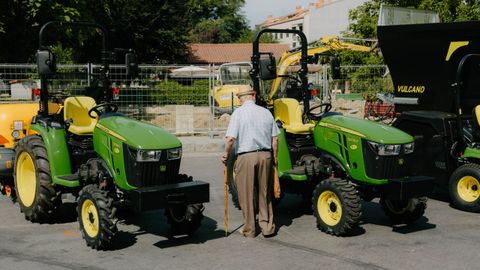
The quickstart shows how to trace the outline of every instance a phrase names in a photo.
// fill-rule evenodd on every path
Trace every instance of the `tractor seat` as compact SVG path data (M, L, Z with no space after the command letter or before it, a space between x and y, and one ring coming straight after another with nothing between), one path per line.
M480 142L480 121L479 123L480 117L480 105L478 105L474 107L472 114L472 133L471 131L472 142Z
M301 108L299 103L296 99L290 98L282 98L274 100L274 115L276 121L281 121L286 131L287 132L295 134L308 134L312 132L315 125L310 123L303 124L302 117L302 113Z
M89 110L97 104L94 99L90 97L82 96L77 96L75 97L68 97L64 102L64 120L70 123L68 131L74 134L84 136L88 135L92 135L95 126L98 120L91 118L88 114Z

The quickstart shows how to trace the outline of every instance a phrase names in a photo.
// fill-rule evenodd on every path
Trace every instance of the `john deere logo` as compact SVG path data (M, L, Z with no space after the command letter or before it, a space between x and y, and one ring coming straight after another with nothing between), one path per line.
M403 165L404 163L404 159L399 159L398 162L399 165Z
M350 149L355 150L357 149L357 145L350 145Z

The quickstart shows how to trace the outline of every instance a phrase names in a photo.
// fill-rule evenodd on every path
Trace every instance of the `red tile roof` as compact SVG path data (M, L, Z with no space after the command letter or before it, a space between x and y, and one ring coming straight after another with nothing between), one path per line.
M215 44L206 43L196 43L191 45L191 52L192 54L188 63L197 64L220 64L232 62L250 61L252 54L252 44L248 43ZM260 44L260 52L272 52L278 60L284 52L289 49L288 44Z

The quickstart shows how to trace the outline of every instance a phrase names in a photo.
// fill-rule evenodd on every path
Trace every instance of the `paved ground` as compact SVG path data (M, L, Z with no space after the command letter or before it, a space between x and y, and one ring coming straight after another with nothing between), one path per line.
M377 203L365 203L363 207L364 214L361 227L354 236L342 238L325 235L316 228L314 217L304 213L300 197L286 196L278 208L276 214L279 231L277 237L265 240L260 236L254 239L244 239L237 232L225 237L223 230L223 172L217 156L193 154L183 160L182 171L211 183L211 202L206 205L205 217L202 227L194 237L171 237L162 210L141 215L124 213L126 220L119 224L120 233L113 251L97 252L85 246L74 217L67 215L58 224L40 225L25 221L17 206L11 204L4 196L0 200L0 269L47 269L51 270L72 269L252 269L478 269L477 257L480 238L477 230L480 219L480 214L465 213L451 208L445 202L430 200L426 215L417 225L410 227L392 227ZM230 229L236 229L242 225L240 211L230 209Z

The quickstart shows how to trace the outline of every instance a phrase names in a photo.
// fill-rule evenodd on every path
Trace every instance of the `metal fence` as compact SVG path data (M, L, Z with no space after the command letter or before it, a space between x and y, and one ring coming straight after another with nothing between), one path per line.
M224 132L228 124L230 118L229 114L219 114L214 101L210 94L213 87L218 84L218 66L140 65L140 75L134 79L130 79L126 76L125 67L112 65L110 71L110 77L114 86L119 88L120 92L119 99L114 101L119 107L120 112L142 121L146 121L162 127L177 134L195 134L199 133L216 134ZM329 80L329 66L324 66L314 74L310 74L309 78L320 90L317 95L321 98L338 98L350 94L383 91L391 91L392 85L385 66L345 66L341 69L342 78L338 80ZM52 94L52 99L61 102L63 98L72 95L89 95L98 83L100 65L85 64L83 65L58 65L58 75L51 79L49 89ZM33 89L39 87L39 81L35 64L0 64L0 103L11 102L30 102L35 98Z

